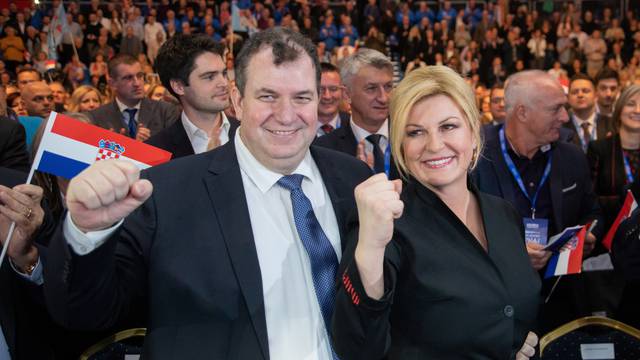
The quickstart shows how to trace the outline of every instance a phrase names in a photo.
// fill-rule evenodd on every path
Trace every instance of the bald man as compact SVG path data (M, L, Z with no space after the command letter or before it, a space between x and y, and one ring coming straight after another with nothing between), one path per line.
M569 226L582 225L602 217L597 199L592 190L590 172L586 157L579 147L563 141L563 125L570 120L565 107L567 99L560 84L545 72L533 70L516 73L508 79L505 91L505 125L485 129L485 148L474 174L480 190L501 197L510 202L520 214L526 229L538 229L525 232L526 245L533 268L544 271L552 254L541 249L546 240ZM552 295L543 307L541 323L543 333L571 320L600 311L609 312L609 308L597 302L597 296L590 298L580 293L583 280L581 276L562 279L552 294L551 289L557 278L552 278L543 283L543 300ZM605 229L600 225L587 235L584 244L584 256L590 254Z
M29 116L35 116L43 118L47 118L53 109L54 103L54 99L52 91L46 83L41 81L27 83L22 91L22 98L24 102L26 110Z

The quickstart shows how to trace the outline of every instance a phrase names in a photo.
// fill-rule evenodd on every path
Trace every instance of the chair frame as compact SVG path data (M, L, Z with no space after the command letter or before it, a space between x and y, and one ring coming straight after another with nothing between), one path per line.
M90 347L85 351L84 351L80 357L80 360L89 360L89 358L97 353L106 347L107 345L118 342L125 339L137 336L142 336L143 338L146 334L146 328L133 328L120 331L103 339Z
M589 316L580 318L563 325L543 336L540 342L540 356L542 356L545 349L550 343L570 332L585 326L594 325L599 325L615 329L640 340L640 330L613 319L600 316Z

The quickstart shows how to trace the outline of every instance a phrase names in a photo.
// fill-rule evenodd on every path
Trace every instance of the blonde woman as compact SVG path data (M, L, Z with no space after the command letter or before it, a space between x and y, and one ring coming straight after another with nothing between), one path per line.
M355 189L359 221L352 230L352 239L343 256L341 265L342 283L338 290L332 326L335 350L340 359L527 359L534 355L537 338L532 332L538 311L540 282L527 257L520 216L503 199L481 193L467 180L481 153L480 121L473 92L461 77L448 67L432 66L410 72L393 92L390 105L392 154L406 179L404 190L400 180L389 181L383 174L374 175Z
M94 86L82 85L75 89L70 98L68 106L68 111L75 112L88 112L97 108L103 104L102 96L98 90Z

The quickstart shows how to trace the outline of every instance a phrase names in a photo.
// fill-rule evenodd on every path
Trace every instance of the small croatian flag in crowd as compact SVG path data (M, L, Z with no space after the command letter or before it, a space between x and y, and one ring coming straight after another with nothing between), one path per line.
M638 206L638 205L632 192L628 190L622 207L614 222L602 241L602 245L608 250L610 251L612 246L613 239L618 228L623 221L628 218L631 214Z
M547 270L545 274L545 278L549 278L555 276L574 274L581 273L584 241L588 226L586 225L581 228L576 235L572 237L570 241L560 250L554 253L550 259L547 266Z
M171 153L140 142L123 135L112 132L91 124L84 123L64 115L52 112L49 118L34 160L34 169L69 179L75 176L96 161L111 159L118 159L131 161L141 169L143 169L169 161L171 157Z

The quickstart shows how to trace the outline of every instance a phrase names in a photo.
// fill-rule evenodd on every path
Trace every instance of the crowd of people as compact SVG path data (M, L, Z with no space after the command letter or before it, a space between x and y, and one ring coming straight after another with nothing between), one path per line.
M0 359L73 358L103 336L128 327L147 327L143 353L148 358L319 359L502 358L529 359L535 355L539 337L567 322L590 314L610 317L640 327L639 247L628 240L637 237L637 211L616 235L611 254L602 242L629 191L640 199L640 28L634 12L578 9L569 1L560 9L532 9L500 1L456 6L445 0L439 3L347 2L338 6L325 2L175 2L65 4L68 30L55 50L49 46L48 31L61 2L55 1L48 7L7 8L0 11L3 57L0 129L0 238L3 242L13 221L17 227L1 270L0 286L12 295L0 298ZM32 185L23 183L52 110L172 152L172 161L141 173L131 162L99 160L72 180L38 172ZM582 274L543 278L553 252L544 249L545 241L568 226L595 224L584 236Z

